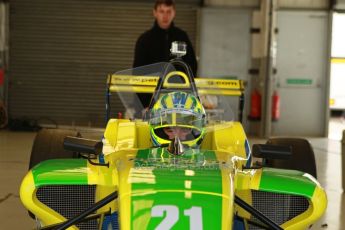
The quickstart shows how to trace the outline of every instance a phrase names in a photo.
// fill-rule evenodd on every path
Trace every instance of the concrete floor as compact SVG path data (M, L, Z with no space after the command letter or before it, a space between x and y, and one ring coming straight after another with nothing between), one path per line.
M19 187L22 179L27 172L31 149L35 133L31 132L11 132L4 130L0 130L0 229L34 229L36 223L28 216L27 212L21 204L19 197ZM328 138L308 138L314 149L317 161L318 179L321 184L326 190L328 198L328 205L327 210L323 218L313 225L312 229L324 229L339 230L345 228L345 197L343 193L341 181L341 144L342 132L345 128L345 121L339 118L331 120L330 127L330 134ZM100 131L98 130L94 133L83 133L84 136L101 137ZM265 140L254 140L253 138L252 143L265 142Z

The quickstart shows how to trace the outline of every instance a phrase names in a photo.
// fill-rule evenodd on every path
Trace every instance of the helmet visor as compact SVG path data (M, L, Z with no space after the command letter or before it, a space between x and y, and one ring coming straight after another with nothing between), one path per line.
M171 110L157 111L151 114L150 123L150 124L154 129L154 127L171 126L181 126L194 128L201 129L204 127L204 119L203 115L191 113L190 111L178 109L173 109Z

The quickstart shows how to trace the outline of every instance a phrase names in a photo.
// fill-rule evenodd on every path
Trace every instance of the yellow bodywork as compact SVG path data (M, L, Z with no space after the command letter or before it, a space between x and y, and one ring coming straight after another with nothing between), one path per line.
M109 167L98 167L88 163L86 168L88 184L93 184L97 185L96 194L96 201L101 199L114 191L118 191L119 196L116 202L112 202L97 211L101 213L111 209L112 212L119 211L119 221L121 224L121 229L130 229L131 205L131 184L127 179L133 166L133 158L135 158L138 149L150 148L152 145L150 140L149 129L147 122L139 121L132 121L124 119L111 119L108 124L104 133L103 146L104 161L109 163ZM224 122L226 123L212 125L207 133L201 146L202 149L211 149L216 151L217 159L220 162L230 162L234 167L222 170L222 180L223 188L222 195L223 199L222 212L222 229L230 229L234 212L243 217L249 218L250 214L235 205L231 194L235 194L250 204L251 202L251 194L250 190L259 190L262 171L262 169L243 169L247 162L248 158L245 147L246 137L242 125L238 122ZM25 207L34 214L41 222L43 226L49 225L61 222L65 220L65 218L38 201L35 195L37 189L35 185L31 170L23 180L20 191L20 196ZM326 208L327 200L324 190L318 184L310 201L309 210L281 225L285 229L302 229L307 227L321 216ZM77 229L75 226L68 229Z
M104 133L103 147L103 151L105 162L109 162L110 167L98 167L87 163L87 172L88 184L97 184L96 201L100 200L115 190L118 190L119 194L118 201L126 205L120 205L120 210L118 210L118 202L113 202L98 210L99 213L108 211L110 207L112 211L119 211L120 215L121 229L129 229L131 187L129 182L120 178L128 178L129 171L132 167L133 161L128 160L135 157L137 149L148 148L152 146L149 133L149 128L147 122L111 119L108 124ZM240 124L236 122L231 122L224 124L224 129L212 129L213 131L207 133L202 148L219 150L217 157L219 161L227 161L229 158L229 152L237 153L244 158L239 158L245 163L246 155L244 147L244 142L246 138ZM66 220L65 218L42 203L38 201L35 195L37 189L35 185L31 170L23 180L20 191L20 196L25 207L34 214L41 222L42 226L59 223ZM230 195L234 193L234 188L225 186L230 184L229 181L235 178L228 176L232 173L228 170L222 170L224 189L223 193L224 197L223 202L223 229L228 229L233 216L233 200L229 199ZM224 136L224 131L227 135L226 140L222 140ZM75 226L68 229L77 229ZM117 165L120 161L122 165ZM235 139L232 141L228 140Z
M101 199L116 190L120 193L116 202L112 202L97 211L100 213L110 210L121 213L119 221L122 229L131 229L131 223L130 219L131 213L131 184L127 179L131 169L133 168L133 159L136 155L138 149L151 147L149 132L148 122L112 119L108 123L104 135L103 144L104 162L109 162L110 167L99 167L89 164L87 166L87 172L88 184L97 184L96 201ZM240 123L236 122L221 123L222 128L214 127L207 133L201 147L203 149L211 149L217 151L217 160L220 162L232 161L231 163L234 167L222 170L223 192L222 219L222 229L230 229L234 212L243 217L249 218L250 214L237 206L231 198L231 194L235 194L250 204L251 202L251 194L250 190L259 190L262 169L254 169L242 170L247 161L247 156L245 148L246 136ZM20 196L24 205L40 220L43 226L49 225L65 221L65 218L37 200L35 194L37 189L35 185L31 170L23 180L20 191ZM309 209L305 212L281 225L285 229L300 229L310 225L322 215L326 207L327 201L324 190L319 186L317 186L311 199ZM75 226L68 229L77 229Z
M105 144L104 149L110 152L103 151L107 159L113 162L118 161L125 162L122 168L123 170L119 171L119 178L128 178L129 170L133 165L133 161L128 161L129 158L135 157L136 149L150 148L152 145L149 133L149 127L147 122L138 121L132 122L128 120L111 119L105 131L106 146ZM246 137L241 125L239 122L228 122L226 123L222 123L222 127L212 127L208 133L207 131L205 138L202 143L201 149L207 149L218 150L217 155L218 162L224 162L229 160L229 153L237 153L237 158L235 162L245 164L247 159L244 146L245 146ZM223 192L222 229L231 229L229 223L232 223L233 215L233 208L234 204L230 194L234 194L234 187L229 187L234 178L230 169L222 169ZM130 204L131 189L129 181L119 180L119 191L121 203ZM121 205L119 212L123 214L120 218L121 228L126 229L130 229L130 205ZM115 151L120 149L127 151L120 151L115 154L110 154ZM129 149L132 149L132 154L127 154ZM117 137L111 136L115 133L118 133Z

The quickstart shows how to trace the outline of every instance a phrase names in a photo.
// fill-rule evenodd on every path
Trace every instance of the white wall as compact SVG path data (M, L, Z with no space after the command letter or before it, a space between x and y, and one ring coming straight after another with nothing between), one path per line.
M251 10L247 9L239 10L227 8L224 9L207 7L201 10L200 46L200 58L198 68L200 77L211 77L215 78L224 77L230 77L243 80L249 83L249 79L248 70L251 66L250 48L251 42L250 32L251 22ZM245 128L247 127L246 113L243 120ZM234 112L237 112L237 104L233 104ZM249 89L246 92L246 98L249 98ZM232 100L227 97L222 100ZM248 107L249 103L244 106ZM248 89L250 86L248 83Z
M277 0L277 4L279 8L283 8L298 9L302 8L307 9L327 9L329 5L329 0ZM259 0L205 0L205 5L210 6L223 6L242 7L259 7L261 1ZM338 2L344 2L344 0L338 0Z
M239 79L247 80L248 76L248 70L250 67L250 38L251 12L248 10L238 10L214 8L204 8L201 13L200 49L199 76L220 77L236 76Z

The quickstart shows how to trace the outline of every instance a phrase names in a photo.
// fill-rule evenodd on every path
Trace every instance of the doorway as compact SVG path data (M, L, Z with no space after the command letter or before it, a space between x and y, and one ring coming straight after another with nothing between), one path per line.
M330 69L330 98L329 107L331 115L329 122L329 134L328 138L335 140L341 140L342 136L342 132L345 128L345 42L345 32L344 28L345 22L345 13L338 13L333 13L332 34L331 60Z

